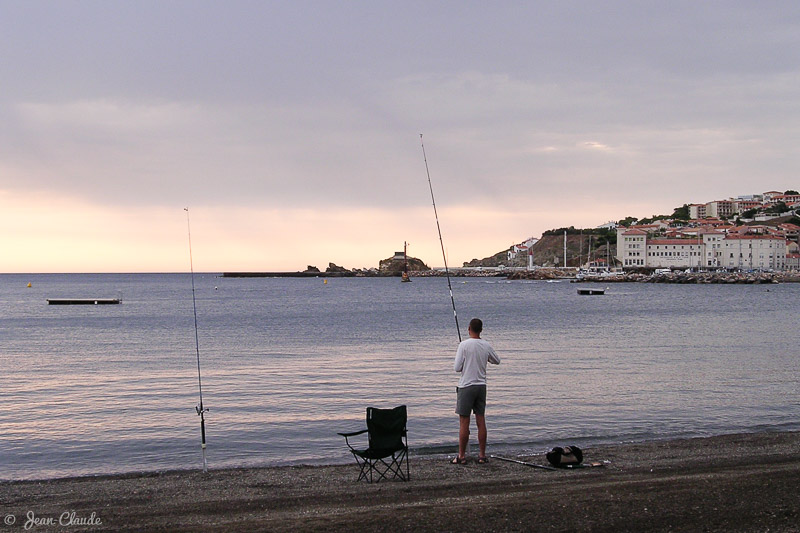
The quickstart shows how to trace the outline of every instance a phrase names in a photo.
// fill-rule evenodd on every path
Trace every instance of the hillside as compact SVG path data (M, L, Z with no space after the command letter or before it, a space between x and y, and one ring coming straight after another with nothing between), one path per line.
M577 267L587 262L591 236L592 250L592 258L606 258L606 244L597 246L597 236L574 234L567 234L567 267ZM532 248L535 265L547 267L564 266L564 235L544 235ZM512 261L508 261L508 248L484 259L474 259L463 264L464 267L494 267L502 265L509 267L527 265L527 257L521 254ZM608 255L613 259L616 252L615 244L612 243Z
M592 251L591 249L592 258L606 258L608 247L604 244L597 246L597 238L589 235L567 234L567 267L578 267L587 262L591 237ZM564 266L564 235L544 235L532 248L535 266ZM612 244L608 254L612 259L616 252L614 243Z
M471 261L463 263L463 267L469 267L473 268L478 267L495 267L501 265L509 266L508 255L508 248L484 259L472 259Z

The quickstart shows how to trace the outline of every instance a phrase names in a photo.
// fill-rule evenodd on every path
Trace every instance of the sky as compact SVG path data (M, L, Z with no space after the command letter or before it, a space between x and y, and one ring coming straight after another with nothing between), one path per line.
M549 229L566 226L594 227L611 220L666 214L684 204L800 187L800 3L793 1L561 1L557 2L411 1L78 1L0 0L0 272L180 272L189 270L188 228L195 271L294 271L332 263L349 268L373 267L409 242L409 254L437 267L443 264L421 142L422 136L449 266L488 256Z

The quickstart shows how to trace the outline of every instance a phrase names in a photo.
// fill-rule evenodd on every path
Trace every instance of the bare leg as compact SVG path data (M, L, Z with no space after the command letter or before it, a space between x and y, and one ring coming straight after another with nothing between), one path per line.
M480 453L479 457L486 457L487 430L485 420L485 416L481 415L475 414L476 424L478 429L478 433L479 447Z
M460 424L459 431L459 453L458 457L462 459L465 457L466 450L469 438L470 433L469 428L470 416L463 416L459 415L459 420Z

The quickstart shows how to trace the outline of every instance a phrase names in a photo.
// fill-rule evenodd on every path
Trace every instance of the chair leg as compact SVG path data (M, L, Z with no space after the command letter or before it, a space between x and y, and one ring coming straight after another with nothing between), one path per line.
M354 457L360 468L360 472L357 481L365 480L370 483L390 479L390 473L392 478L399 478L403 481L410 481L410 474L407 450L401 450L390 457L379 459L369 459L360 457L354 453ZM403 462L405 462L405 473L403 470Z
M359 478L358 476L357 482L361 481L362 479L371 482L372 478L371 474L372 466L369 461L369 460L361 458L353 452L353 455L360 469ZM369 479L367 479L368 473L369 475Z
M390 463L382 459L375 462L374 470L378 475L378 482L382 479L388 480L390 472L392 474L391 478L399 478L403 481L408 481L411 476L403 472L403 462L406 461L406 468L408 473L408 458L407 453L404 449L399 452L392 455Z

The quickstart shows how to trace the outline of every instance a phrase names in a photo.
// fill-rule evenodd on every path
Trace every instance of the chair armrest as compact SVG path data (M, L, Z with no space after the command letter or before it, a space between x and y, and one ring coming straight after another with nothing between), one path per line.
M340 435L346 438L362 434L368 431L369 430L365 429L360 431L348 433L337 433Z

